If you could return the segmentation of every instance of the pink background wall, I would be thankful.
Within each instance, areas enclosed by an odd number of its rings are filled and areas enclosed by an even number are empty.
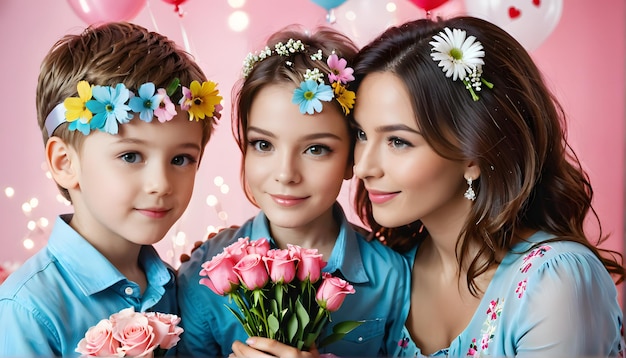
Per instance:
[[[595,206],[611,239],[606,246],[623,252],[624,152],[624,121],[626,5],[623,0],[590,1],[586,0],[564,0],[563,11],[556,29],[532,54],[569,115],[570,140],[588,171],[595,189]],[[0,45],[2,52],[0,71],[0,108],[4,108],[0,138],[1,167],[0,172],[0,224],[2,228],[0,262],[20,263],[45,244],[46,234],[57,214],[71,211],[71,207],[58,202],[55,184],[47,178],[43,158],[43,146],[37,125],[34,101],[39,64],[50,46],[65,33],[79,33],[85,25],[65,1],[1,0],[0,5]],[[250,0],[240,9],[249,13],[250,24],[247,30],[238,33],[229,29],[227,19],[234,10],[226,0],[189,0],[182,6],[187,13],[180,19],[171,5],[159,0],[148,0],[148,4],[133,21],[152,30],[157,30],[185,47],[185,33],[189,49],[209,77],[219,83],[229,109],[231,87],[238,77],[242,60],[249,51],[258,48],[269,33],[291,23],[301,23],[309,27],[325,23],[325,11],[309,0]],[[164,259],[176,266],[179,253],[188,251],[191,243],[204,237],[209,228],[240,223],[257,212],[247,201],[240,190],[238,173],[240,157],[230,131],[230,112],[226,110],[222,121],[209,145],[199,172],[195,193],[188,210],[179,223],[158,246]],[[394,0],[397,6],[396,13],[385,12],[386,0],[349,0],[337,9],[337,27],[354,37],[361,45],[388,25],[426,16],[424,12],[406,0]],[[465,11],[463,0],[452,0],[434,11],[435,15],[459,14]],[[340,200],[351,216],[352,212],[348,200],[350,187],[347,181]],[[351,23],[343,16],[352,10],[358,18]],[[206,205],[208,195],[213,195],[217,202],[215,206]],[[25,248],[24,239],[31,239],[32,249]],[[5,188],[13,188],[13,196],[7,196]]]

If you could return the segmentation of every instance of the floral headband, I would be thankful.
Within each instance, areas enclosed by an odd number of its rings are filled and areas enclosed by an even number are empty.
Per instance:
[[[69,97],[57,105],[46,118],[45,125],[49,137],[61,123],[69,122],[68,130],[77,130],[87,135],[93,130],[100,130],[114,135],[118,133],[118,124],[128,123],[137,113],[142,121],[149,122],[156,116],[161,123],[171,120],[177,113],[175,107],[170,98],[179,87],[180,81],[176,78],[170,84],[167,89],[160,88],[155,91],[155,85],[150,82],[140,85],[137,97],[121,83],[114,86],[105,86],[91,85],[86,81],[80,81],[77,85],[78,97]],[[194,80],[189,88],[182,86],[183,95],[179,102],[181,109],[189,112],[189,121],[207,118],[219,119],[222,107],[220,103],[222,99],[214,82],[206,81],[201,84]]]
[[[482,69],[484,53],[482,44],[473,36],[466,37],[466,31],[458,29],[451,30],[446,27],[443,32],[438,33],[429,44],[433,46],[431,56],[434,61],[439,61],[438,65],[443,71],[448,78],[452,76],[453,81],[460,79],[464,83],[465,87],[470,93],[474,101],[478,101],[480,97],[475,93],[481,91],[481,85],[483,84],[489,88],[493,88],[493,84],[481,78],[482,74]]]
[[[324,74],[319,68],[307,69],[303,76],[304,80],[294,92],[292,99],[293,103],[299,105],[299,109],[302,114],[312,114],[322,111],[322,101],[328,102],[335,98],[341,106],[343,112],[347,115],[354,106],[355,98],[355,93],[347,89],[347,84],[355,79],[353,75],[353,69],[347,66],[347,61],[337,56],[334,52],[325,61],[330,68],[328,75],[329,85],[325,83]],[[284,45],[281,41],[275,45],[273,50],[267,46],[258,53],[249,53],[244,60],[243,77],[247,78],[255,64],[275,54],[286,58],[297,52],[306,53],[306,46],[299,40],[289,39]],[[316,53],[310,55],[311,60],[320,61],[324,57],[320,48]],[[288,67],[294,63],[289,60],[285,60]]]

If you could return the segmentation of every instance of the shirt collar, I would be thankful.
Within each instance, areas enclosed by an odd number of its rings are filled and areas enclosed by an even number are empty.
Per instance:
[[[49,250],[66,274],[72,278],[85,295],[91,295],[104,290],[121,281],[127,281],[126,277],[120,273],[114,265],[68,224],[72,217],[72,214],[58,216],[47,244]],[[140,252],[139,261],[143,266],[151,286],[162,288],[166,284],[173,279],[169,271],[166,264],[161,260],[153,246],[143,246]]]

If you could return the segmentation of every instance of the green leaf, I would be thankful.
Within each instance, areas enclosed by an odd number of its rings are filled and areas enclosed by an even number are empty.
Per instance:
[[[291,340],[292,342],[294,338],[298,332],[299,328],[297,316],[292,314],[287,323],[287,337],[291,343]]]
[[[171,97],[172,95],[180,85],[180,81],[179,78],[174,78],[167,87],[166,90],[167,95]]]
[[[344,335],[350,332],[365,322],[363,321],[343,321],[333,326],[333,333],[344,334]]]
[[[276,333],[280,329],[280,325],[278,319],[272,314],[273,315],[269,315],[267,319],[268,321],[268,325],[271,336],[268,338],[273,338]]]
[[[347,334],[365,322],[363,321],[346,321],[336,324],[333,328],[333,334],[326,337],[321,341],[318,347],[323,347],[340,340]]]

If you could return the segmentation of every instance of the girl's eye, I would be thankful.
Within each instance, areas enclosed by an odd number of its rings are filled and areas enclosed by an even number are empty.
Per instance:
[[[412,147],[412,144],[405,140],[397,137],[392,137],[390,138],[389,139],[389,145],[394,148],[399,149],[405,148],[408,147]]]
[[[360,129],[357,129],[356,132],[356,137],[357,141],[366,141],[367,139],[367,137],[364,131]]]
[[[328,147],[323,145],[312,145],[305,150],[305,152],[314,156],[322,156],[327,155],[333,151]]]
[[[141,161],[142,159],[141,155],[137,153],[131,153],[125,153],[120,156],[120,158],[124,161],[128,163],[137,163]]]
[[[194,164],[198,161],[193,157],[189,155],[180,155],[175,157],[172,160],[172,164],[176,166],[184,166]]]
[[[250,144],[256,151],[263,152],[271,151],[273,149],[272,144],[267,141],[263,140],[252,140],[254,141],[250,141]]]

